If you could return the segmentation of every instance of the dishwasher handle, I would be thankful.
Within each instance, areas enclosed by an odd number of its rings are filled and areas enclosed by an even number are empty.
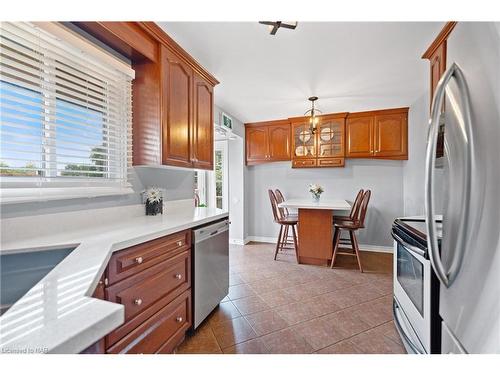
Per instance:
[[[229,230],[229,220],[225,220],[220,222],[200,228],[193,231],[194,243],[198,243],[223,233]]]

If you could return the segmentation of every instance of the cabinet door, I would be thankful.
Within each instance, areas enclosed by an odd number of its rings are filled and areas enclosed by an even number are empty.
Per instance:
[[[310,159],[316,157],[316,137],[311,131],[309,127],[309,123],[305,122],[298,123],[292,123],[292,159],[300,159],[305,158]]]
[[[317,139],[318,158],[325,158],[344,157],[344,119],[332,119],[323,121],[319,125]]]
[[[431,74],[431,103],[434,93],[435,89],[439,80],[446,69],[446,41],[444,41],[435,51],[430,58]]]
[[[385,157],[401,159],[407,159],[407,113],[398,113],[394,114],[379,115],[375,116],[375,157]]]
[[[247,164],[255,164],[260,162],[267,161],[269,152],[269,141],[268,126],[259,126],[257,127],[252,127],[246,128],[246,156]]]
[[[364,116],[360,117],[348,117],[346,124],[346,142],[347,148],[346,153],[346,157],[355,158],[366,158],[372,157],[374,153],[373,136],[374,120],[373,116]]]
[[[269,161],[275,161],[290,160],[290,125],[274,125],[268,128],[269,154]]]
[[[162,47],[162,163],[168,165],[192,167],[190,144],[190,139],[192,116],[192,69],[176,55],[168,50],[166,47]]]
[[[213,93],[213,87],[208,83],[199,75],[195,73],[194,78],[194,112],[193,119],[192,142],[192,158],[194,167],[202,169],[213,169]]]

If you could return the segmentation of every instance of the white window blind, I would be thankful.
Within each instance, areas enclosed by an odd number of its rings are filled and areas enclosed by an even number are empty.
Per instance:
[[[0,169],[2,200],[6,201],[13,196],[27,197],[35,187],[38,195],[47,195],[51,187],[60,193],[75,195],[75,187],[95,194],[94,188],[110,193],[129,187],[128,172],[132,158],[132,110],[131,95],[133,72],[130,67],[118,68],[125,63],[110,64],[108,55],[88,42],[71,43],[78,38],[71,32],[57,26],[57,35],[31,23],[10,23],[3,22],[0,26]],[[61,38],[64,32],[68,33],[68,38]]]

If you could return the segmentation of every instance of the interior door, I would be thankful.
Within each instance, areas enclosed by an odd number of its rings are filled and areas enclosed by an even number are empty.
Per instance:
[[[368,158],[373,156],[374,152],[373,136],[374,126],[374,117],[370,115],[369,116],[351,117],[347,117],[346,128],[346,142],[347,148],[346,153],[346,157],[355,158]]]
[[[193,167],[201,169],[213,169],[213,136],[214,132],[213,125],[213,87],[197,74],[194,74],[194,114],[193,118],[192,145],[192,153]]]
[[[192,115],[192,79],[193,73],[191,68],[173,53],[169,51],[166,47],[162,47],[162,155],[162,164],[178,166],[192,167],[190,144]]]
[[[290,125],[273,125],[268,128],[269,155],[270,161],[290,160]]]
[[[378,157],[395,157],[407,158],[407,113],[397,113],[395,114],[390,114],[376,115],[374,120],[375,132],[375,147],[374,154]]]

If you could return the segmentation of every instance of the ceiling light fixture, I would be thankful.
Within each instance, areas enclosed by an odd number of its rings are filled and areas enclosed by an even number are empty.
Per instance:
[[[305,115],[309,115],[310,129],[311,133],[313,134],[316,132],[319,121],[318,113],[320,114],[322,113],[319,109],[315,108],[315,101],[319,99],[317,98],[319,97],[313,96],[308,98],[308,99],[312,104],[311,109],[305,112]]]
[[[259,21],[260,24],[268,25],[269,30],[271,35],[275,35],[278,29],[282,27],[282,28],[295,29],[297,26],[298,22],[296,21]]]

